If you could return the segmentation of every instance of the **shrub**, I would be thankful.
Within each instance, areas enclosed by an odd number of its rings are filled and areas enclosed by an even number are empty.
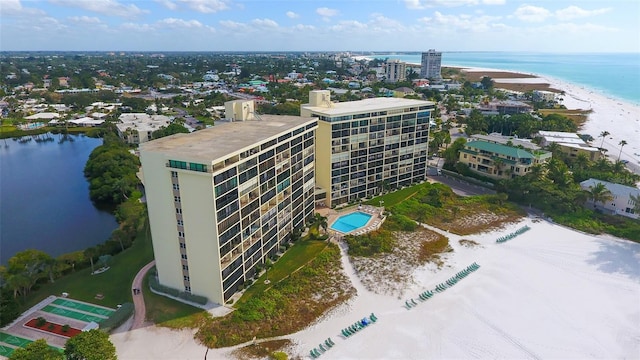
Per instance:
[[[208,300],[206,297],[193,294],[185,292],[180,292],[178,296],[179,298],[195,303],[202,305],[203,305],[207,304]]]
[[[270,354],[270,358],[274,360],[287,360],[288,358],[287,354],[283,352],[279,351],[278,351]]]
[[[47,321],[46,320],[46,319],[42,317],[38,317],[36,320],[36,325],[37,327],[41,327],[45,325]]]
[[[134,305],[128,302],[123,304],[108,318],[104,320],[100,324],[100,329],[107,333],[121,325],[134,313]]]
[[[389,231],[383,230],[379,230],[359,236],[347,236],[345,239],[349,247],[348,253],[352,256],[361,256],[368,257],[385,252],[391,252],[396,244],[395,236]]]
[[[55,329],[55,325],[53,323],[49,323],[48,327],[47,325],[48,330],[53,330]]]
[[[69,331],[70,327],[70,325],[66,324],[62,326],[62,333],[63,331],[65,333]]]

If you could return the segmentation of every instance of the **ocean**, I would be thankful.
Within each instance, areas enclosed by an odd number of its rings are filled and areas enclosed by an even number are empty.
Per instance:
[[[620,99],[636,104],[640,104],[640,53],[573,53],[569,54],[553,53],[503,52],[442,52],[442,66],[450,66],[492,68],[545,75],[590,88],[611,97]],[[381,59],[396,59],[410,63],[421,63],[421,53],[398,53],[396,54],[378,54],[370,56]]]

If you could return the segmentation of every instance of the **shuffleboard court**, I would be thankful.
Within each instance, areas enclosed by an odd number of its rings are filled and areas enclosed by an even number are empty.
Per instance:
[[[0,356],[3,356],[8,358],[12,355],[15,350],[16,349],[6,346],[0,345]]]
[[[31,340],[19,337],[9,334],[1,332],[0,333],[0,342],[19,347],[24,347],[29,344],[33,342],[33,340]]]
[[[93,315],[86,314],[74,311],[51,305],[48,305],[41,309],[42,311],[74,319],[79,320],[85,322],[94,322],[98,323],[106,319],[105,317],[101,317]]]
[[[67,299],[59,298],[52,302],[53,304],[72,309],[74,309],[89,313],[95,314],[107,317],[111,316],[116,310],[113,310],[101,307],[95,306]]]

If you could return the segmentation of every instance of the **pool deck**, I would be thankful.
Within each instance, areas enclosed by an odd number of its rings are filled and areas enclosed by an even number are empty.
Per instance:
[[[361,235],[378,229],[381,225],[385,218],[382,214],[385,208],[381,207],[376,207],[368,205],[360,205],[338,210],[326,208],[316,210],[322,215],[327,217],[327,221],[329,225],[329,231],[340,237],[347,235]],[[330,228],[339,217],[355,212],[362,212],[371,215],[371,217],[367,223],[362,227],[346,233]]]

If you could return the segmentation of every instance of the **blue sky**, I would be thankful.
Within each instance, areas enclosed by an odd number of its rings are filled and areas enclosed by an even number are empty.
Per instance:
[[[548,0],[544,1],[492,0],[279,0],[0,0],[0,50],[157,51],[421,51],[433,48],[444,51],[523,51],[546,52],[640,52],[640,0]]]

